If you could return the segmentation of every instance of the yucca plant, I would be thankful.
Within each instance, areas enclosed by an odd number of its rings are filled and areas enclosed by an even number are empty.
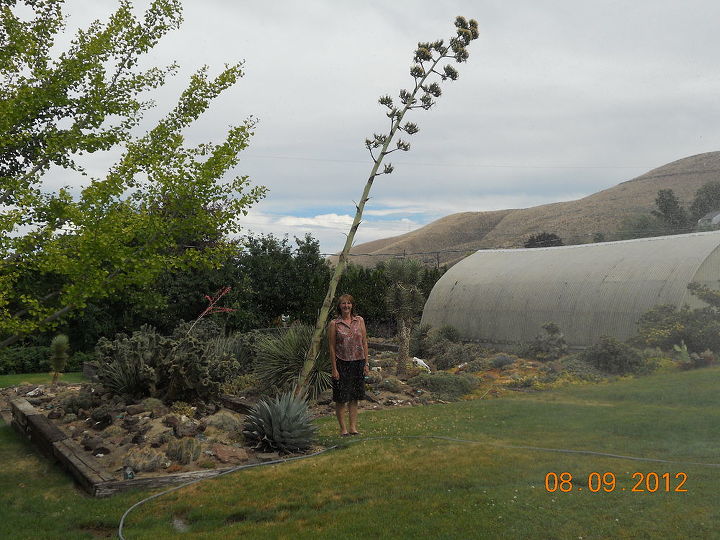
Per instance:
[[[279,335],[264,335],[257,340],[257,358],[254,372],[256,377],[265,388],[275,387],[283,391],[288,389],[297,382],[297,375],[302,368],[312,339],[313,329],[308,326],[294,326]],[[315,399],[318,395],[331,386],[331,366],[328,354],[326,339],[322,339],[323,346],[318,357],[315,361],[309,374],[307,393],[311,399]]]
[[[55,384],[60,374],[65,368],[68,359],[69,341],[68,337],[63,334],[59,334],[52,339],[50,346],[51,355],[50,360],[53,370],[52,384]]]
[[[290,390],[275,398],[266,397],[257,403],[246,417],[243,429],[243,434],[246,442],[263,451],[277,451],[283,453],[304,452],[312,446],[316,438],[316,428],[311,422],[306,399],[295,395],[294,391]]]

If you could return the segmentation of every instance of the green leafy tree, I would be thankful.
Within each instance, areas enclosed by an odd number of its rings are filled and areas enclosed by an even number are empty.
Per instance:
[[[397,375],[405,375],[409,354],[411,332],[413,323],[417,316],[423,309],[425,298],[420,289],[420,284],[422,277],[422,266],[418,261],[411,259],[393,259],[385,263],[386,274],[390,283],[385,296],[385,304],[389,313],[397,319],[397,336],[399,347],[399,352],[397,366]]]
[[[524,248],[533,248],[548,247],[563,246],[564,244],[561,238],[557,234],[553,233],[542,232],[531,236],[524,242]]]
[[[181,25],[181,9],[178,0],[153,0],[141,20],[134,17],[130,1],[123,0],[105,23],[97,21],[77,34],[66,51],[57,51],[56,39],[65,28],[62,0],[13,0],[0,5],[0,203],[4,210],[0,217],[0,348],[26,335],[51,327],[71,311],[84,309],[89,301],[116,296],[127,290],[146,290],[163,271],[194,268],[216,264],[227,248],[218,240],[218,230],[226,234],[239,231],[239,217],[264,194],[264,188],[249,188],[247,177],[223,178],[238,162],[238,153],[247,146],[255,122],[251,119],[228,129],[223,142],[186,146],[183,131],[204,113],[211,101],[242,77],[241,64],[228,65],[217,77],[210,77],[206,66],[193,75],[173,108],[144,134],[136,135],[144,114],[154,103],[142,97],[145,92],[161,86],[177,66],[139,71],[138,62],[167,32]],[[102,178],[90,178],[78,194],[66,186],[52,192],[46,181],[55,166],[84,175],[78,156],[111,149],[121,156]],[[38,276],[49,286],[37,288]]]
[[[683,208],[672,189],[663,189],[658,191],[655,202],[657,209],[652,211],[653,216],[655,216],[669,228],[671,234],[683,233],[692,230],[691,219],[687,211]]]
[[[712,181],[705,184],[697,191],[694,199],[690,206],[689,210],[693,220],[697,221],[709,212],[720,210],[720,182],[716,181]]]
[[[386,109],[386,114],[390,123],[388,133],[376,134],[365,140],[365,145],[369,152],[373,162],[370,173],[356,208],[356,213],[329,284],[321,309],[316,321],[313,335],[304,366],[299,376],[298,394],[302,393],[311,370],[320,351],[320,343],[335,295],[336,288],[348,262],[348,254],[361,221],[364,207],[369,199],[369,193],[376,178],[381,175],[393,173],[393,166],[389,163],[383,164],[385,156],[397,151],[408,151],[411,143],[395,136],[402,132],[409,136],[417,133],[420,128],[414,123],[404,121],[406,114],[415,109],[430,110],[442,92],[439,82],[458,79],[458,72],[450,63],[442,65],[447,60],[463,63],[470,57],[467,48],[471,42],[479,37],[477,21],[458,16],[455,21],[455,34],[447,44],[442,40],[418,43],[413,58],[414,63],[410,69],[410,74],[413,80],[412,89],[400,89],[398,106],[388,94],[379,98],[379,104]],[[391,148],[393,141],[395,147]]]

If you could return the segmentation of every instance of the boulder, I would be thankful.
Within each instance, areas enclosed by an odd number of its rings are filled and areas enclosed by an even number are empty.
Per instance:
[[[214,444],[211,448],[212,452],[221,463],[230,464],[238,464],[243,463],[249,460],[248,452],[243,448],[221,444]]]

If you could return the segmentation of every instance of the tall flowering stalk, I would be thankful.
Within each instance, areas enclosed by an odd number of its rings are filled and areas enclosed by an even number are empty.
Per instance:
[[[237,311],[232,308],[222,307],[217,305],[221,298],[231,291],[231,287],[227,286],[222,288],[213,295],[204,295],[204,298],[208,301],[208,305],[205,309],[194,321],[188,330],[187,335],[191,334],[190,333],[198,322],[207,315],[214,313],[221,313]]]
[[[455,19],[456,35],[450,39],[447,46],[442,39],[434,42],[419,42],[414,54],[414,64],[409,71],[414,82],[412,90],[402,89],[399,93],[399,102],[397,106],[389,95],[380,97],[379,104],[387,109],[386,114],[390,122],[389,131],[385,134],[376,134],[365,140],[365,145],[370,153],[373,163],[369,176],[356,208],[356,214],[329,285],[327,293],[316,322],[311,342],[304,365],[298,378],[297,395],[304,394],[308,377],[320,350],[320,344],[335,294],[338,283],[347,265],[348,254],[353,243],[355,234],[360,224],[364,207],[369,198],[369,192],[376,177],[394,172],[391,163],[382,164],[386,156],[397,151],[407,151],[411,148],[408,142],[398,137],[395,147],[391,149],[391,144],[400,131],[409,136],[419,132],[418,126],[410,122],[403,123],[406,114],[413,109],[429,110],[435,103],[434,99],[442,94],[439,82],[458,79],[459,74],[451,64],[439,65],[445,60],[454,60],[458,63],[465,62],[469,57],[466,47],[479,36],[477,21],[459,16]]]

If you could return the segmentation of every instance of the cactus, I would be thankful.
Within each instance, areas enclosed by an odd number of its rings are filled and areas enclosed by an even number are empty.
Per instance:
[[[128,467],[137,472],[152,472],[164,465],[164,455],[160,452],[151,448],[132,448],[123,460],[123,466]]]
[[[315,441],[316,433],[316,428],[311,422],[306,400],[302,397],[297,397],[292,390],[274,398],[265,398],[256,404],[247,416],[243,428],[243,434],[248,444],[254,444],[256,449],[267,451],[278,451],[284,453],[301,452],[310,448]]]
[[[52,384],[55,384],[60,374],[65,368],[68,359],[69,341],[68,337],[63,334],[59,334],[52,339],[50,346],[51,355],[50,360],[53,372]]]
[[[186,465],[195,460],[199,457],[201,449],[201,443],[195,438],[186,437],[182,439],[169,442],[167,447],[166,454],[169,458],[181,464]]]

